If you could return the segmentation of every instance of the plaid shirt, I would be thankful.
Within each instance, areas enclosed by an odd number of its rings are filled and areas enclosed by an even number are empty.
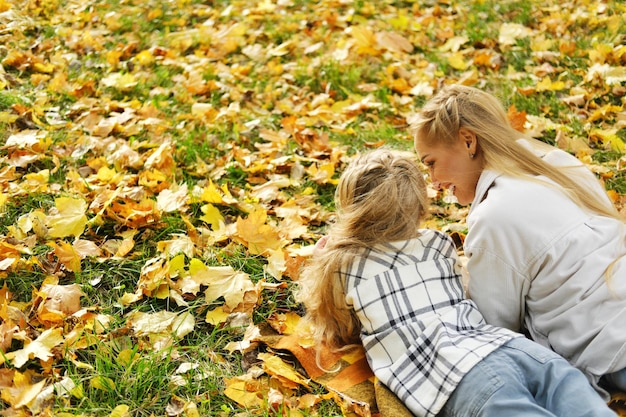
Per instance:
[[[347,303],[353,307],[362,325],[361,338],[371,367],[378,379],[393,391],[415,416],[435,416],[442,408],[465,374],[490,353],[511,339],[520,335],[508,330],[487,325],[473,302],[465,298],[458,267],[456,251],[449,237],[441,232],[424,229],[418,238],[385,244],[370,249],[341,271],[345,286]]]

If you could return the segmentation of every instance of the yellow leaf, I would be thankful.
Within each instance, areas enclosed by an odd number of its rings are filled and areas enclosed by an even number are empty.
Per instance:
[[[169,268],[166,264],[166,260],[159,257],[148,260],[142,268],[140,278],[137,286],[139,291],[148,296],[157,296],[161,299],[164,293],[166,298],[169,291],[169,287],[168,272]]]
[[[36,63],[33,65],[33,69],[37,72],[49,74],[53,72],[55,68],[53,64],[47,63],[49,64],[41,63]]]
[[[225,322],[229,315],[229,313],[224,310],[222,305],[212,310],[208,311],[205,317],[206,322],[211,324],[215,326],[219,325],[221,323]]]
[[[335,185],[339,182],[337,181],[339,180],[331,178],[335,175],[335,167],[333,163],[323,163],[319,164],[312,164],[307,170],[311,180],[319,184],[324,184],[329,183]]]
[[[142,298],[142,294],[140,292],[138,293],[126,293],[121,297],[120,297],[119,301],[123,306],[127,306],[135,302],[140,300]]]
[[[99,169],[96,175],[97,180],[103,183],[117,182],[121,177],[116,170],[105,166]]]
[[[294,334],[299,327],[300,322],[301,318],[297,313],[293,312],[288,312],[283,314],[276,314],[268,318],[267,320],[271,327],[279,333],[285,335]]]
[[[268,262],[264,269],[265,271],[275,278],[279,280],[283,277],[283,273],[287,270],[286,261],[284,250],[279,248],[275,250],[268,250],[269,256],[266,257]]]
[[[616,113],[618,113],[623,110],[624,107],[610,104],[606,104],[600,108],[595,110],[592,115],[587,118],[588,122],[594,122],[592,121],[600,120]]]
[[[23,176],[26,181],[25,186],[34,190],[45,187],[48,183],[50,175],[50,171],[47,169],[45,169],[35,173],[30,173]]]
[[[55,200],[55,205],[58,213],[47,217],[47,223],[49,236],[53,238],[60,238],[72,235],[77,237],[83,233],[84,229],[88,222],[85,212],[87,208],[87,204],[82,198],[60,197]]]
[[[445,44],[438,48],[443,52],[447,52],[447,51],[455,53],[459,51],[462,46],[470,40],[465,36],[455,36],[448,39]]]
[[[610,146],[612,150],[622,153],[626,152],[626,146],[621,138],[617,134],[617,129],[604,130],[600,129],[595,129],[590,132],[590,139],[597,141],[601,143],[606,146]]]
[[[532,31],[527,27],[517,23],[503,23],[500,28],[499,34],[498,41],[501,45],[514,45],[518,39],[527,37],[531,35]]]
[[[200,198],[206,203],[219,204],[231,204],[236,203],[236,199],[233,198],[228,189],[226,185],[219,187],[209,180],[209,185],[203,189],[202,193]]]
[[[171,330],[174,335],[179,338],[182,338],[193,331],[195,327],[195,317],[188,311],[177,315],[172,322]]]
[[[128,91],[137,85],[138,82],[134,75],[129,73],[122,74],[120,73],[112,73],[106,77],[101,80],[102,85],[115,88],[123,92]]]
[[[139,356],[135,350],[131,349],[122,349],[117,356],[117,362],[123,366],[125,367],[129,367],[135,359]]]
[[[465,59],[462,53],[460,52],[456,52],[451,54],[448,56],[448,62],[452,68],[459,70],[464,70],[468,68],[469,64]]]
[[[201,211],[205,214],[199,219],[211,225],[212,230],[216,231],[222,229],[225,225],[224,218],[218,208],[211,204],[207,204],[202,206]]]
[[[224,379],[226,386],[224,393],[226,396],[246,408],[257,408],[262,406],[265,402],[264,397],[268,389],[266,379],[260,378],[257,380],[251,380],[244,377],[229,378]]]
[[[170,259],[168,263],[169,269],[169,274],[171,278],[179,277],[185,270],[185,257],[182,253],[177,255]]]
[[[185,235],[180,236],[176,236],[172,239],[158,242],[157,248],[162,254],[168,258],[177,255],[181,253],[187,255],[185,256],[191,257],[194,255],[195,245],[189,236]]]
[[[379,55],[381,53],[373,46],[376,46],[376,39],[374,34],[370,28],[363,26],[350,26],[347,31],[353,38],[355,40],[356,50],[359,54]]]
[[[0,112],[0,121],[1,123],[10,124],[15,122],[19,117],[18,115],[9,113],[7,112]],[[2,84],[4,84],[0,82],[0,89],[3,89]]]
[[[189,402],[185,404],[184,411],[186,417],[200,417],[196,404],[192,402]]]
[[[110,417],[127,417],[131,414],[128,413],[129,407],[128,405],[117,405],[113,410],[110,415]]]
[[[135,244],[134,237],[134,233],[132,234],[125,234],[121,243],[117,248],[115,254],[116,257],[123,257],[127,255],[134,248]],[[137,232],[134,229],[133,232]]]
[[[76,239],[72,245],[72,246],[81,259],[92,256],[97,257],[102,255],[102,252],[98,246],[93,241],[82,239]]]
[[[552,81],[549,77],[545,77],[537,84],[536,89],[537,92],[548,91],[556,91],[563,90],[566,86],[563,81]]]
[[[1,396],[2,400],[11,405],[15,410],[28,405],[35,401],[37,397],[44,388],[46,381],[42,380],[35,384],[31,384],[30,378],[23,374],[15,371],[13,378],[13,386],[2,389]]]
[[[379,45],[393,52],[400,53],[411,53],[413,50],[413,44],[407,39],[401,35],[395,32],[381,32],[376,35],[376,38]]]
[[[90,386],[95,389],[108,392],[116,390],[116,385],[114,381],[108,377],[100,376],[96,376],[90,380]]]
[[[140,65],[147,66],[151,65],[155,62],[155,58],[151,51],[149,50],[143,50],[136,55],[135,58]]]
[[[128,319],[134,330],[138,336],[156,334],[172,334],[177,337],[182,338],[193,330],[195,324],[195,320],[192,314],[188,313],[177,314],[172,312],[164,311],[159,311],[155,313],[132,312]]]
[[[309,380],[296,371],[293,366],[285,362],[277,356],[267,353],[259,353],[258,358],[263,361],[263,368],[265,372],[277,378],[288,388],[296,388],[300,385],[307,387],[309,386]]]

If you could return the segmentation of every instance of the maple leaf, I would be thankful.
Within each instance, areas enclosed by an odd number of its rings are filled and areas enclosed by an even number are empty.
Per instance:
[[[140,202],[128,201],[115,201],[108,207],[107,212],[111,217],[120,221],[120,222],[133,229],[137,229],[157,222],[161,217],[161,213],[158,209],[155,201],[147,198],[140,200]]]
[[[209,180],[209,185],[203,189],[201,194],[201,198],[204,202],[216,204],[233,204],[237,202],[230,193],[226,185],[219,187]]]
[[[32,404],[43,389],[47,381],[43,380],[33,384],[28,376],[19,372],[15,372],[13,376],[13,386],[5,388],[1,390],[1,397],[6,403],[10,404],[13,409],[18,409]]]
[[[49,236],[53,238],[61,238],[69,236],[80,236],[83,232],[88,222],[87,216],[85,214],[87,207],[87,203],[82,198],[60,197],[55,200],[56,211],[47,217],[46,222]]]
[[[64,242],[49,242],[48,245],[54,248],[54,253],[61,264],[63,264],[69,271],[76,272],[81,272],[81,256],[74,248],[70,243]]]
[[[509,121],[512,127],[516,130],[522,132],[526,131],[524,126],[526,121],[526,115],[527,117],[526,111],[518,111],[515,105],[511,105],[508,110],[507,115]]]
[[[248,309],[253,307],[256,303],[258,296],[259,289],[250,279],[248,275],[242,272],[236,271],[230,267],[208,267],[201,261],[195,258],[190,261],[189,268],[189,277],[197,283],[207,287],[205,291],[205,296],[208,303],[212,302],[220,297],[224,297],[226,306],[232,311],[239,309]],[[252,294],[252,299],[246,296],[247,294]]]
[[[46,298],[43,304],[42,304],[45,309],[59,311],[67,315],[70,315],[80,310],[80,299],[84,294],[78,284],[63,285],[49,284],[44,284],[38,293]]]
[[[267,215],[266,210],[258,209],[248,215],[247,219],[238,218],[236,224],[237,233],[235,237],[240,239],[248,248],[251,254],[263,254],[270,250],[276,250],[283,246],[285,242],[281,238],[276,228],[267,223]]]

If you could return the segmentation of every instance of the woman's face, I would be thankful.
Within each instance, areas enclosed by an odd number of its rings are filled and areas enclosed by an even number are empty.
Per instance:
[[[449,189],[454,195],[460,204],[465,205],[469,204],[474,200],[477,183],[482,171],[482,154],[479,153],[475,135],[467,130],[459,132],[459,139],[452,145],[438,144],[434,146],[425,144],[418,139],[416,143],[416,150],[421,160],[429,170],[431,182],[436,190]]]

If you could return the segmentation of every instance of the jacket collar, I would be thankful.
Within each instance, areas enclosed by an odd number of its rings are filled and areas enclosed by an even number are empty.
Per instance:
[[[497,172],[490,170],[485,169],[481,174],[478,181],[476,188],[475,198],[471,204],[470,209],[468,215],[471,215],[473,210],[486,198],[489,190],[495,181],[501,174]]]

